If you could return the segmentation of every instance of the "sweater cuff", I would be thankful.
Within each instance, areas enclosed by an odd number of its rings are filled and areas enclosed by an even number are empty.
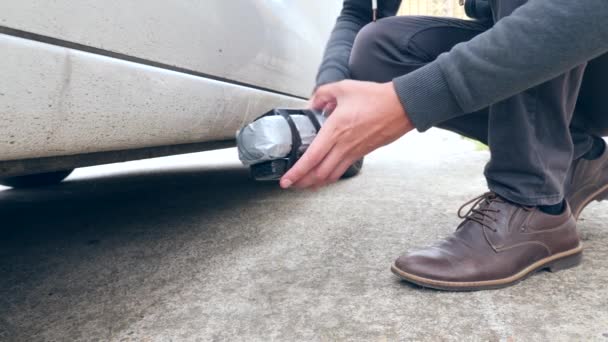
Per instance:
[[[450,119],[464,114],[445,79],[440,66],[437,62],[433,62],[417,70],[403,76],[397,77],[393,81],[397,94],[408,116],[418,131],[423,132],[430,128]]]
[[[326,68],[320,71],[317,77],[315,89],[321,86],[332,83],[341,81],[349,78],[342,70],[335,68]]]

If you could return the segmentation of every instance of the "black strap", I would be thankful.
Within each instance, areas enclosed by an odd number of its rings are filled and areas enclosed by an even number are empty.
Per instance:
[[[292,147],[289,158],[289,166],[290,168],[297,162],[298,158],[298,153],[302,143],[300,134],[295,123],[291,117],[289,111],[280,110],[276,110],[277,114],[282,116],[287,122],[290,128],[292,137]]]
[[[313,111],[307,110],[304,111],[304,112],[311,122],[315,128],[318,134],[321,128],[321,125],[318,120],[316,116]]]

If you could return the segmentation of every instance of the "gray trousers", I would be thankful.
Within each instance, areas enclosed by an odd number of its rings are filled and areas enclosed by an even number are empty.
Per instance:
[[[440,124],[440,128],[450,130],[487,144],[491,152],[491,158],[485,169],[485,175],[490,189],[505,198],[519,204],[532,206],[557,204],[564,199],[565,185],[572,162],[589,151],[593,143],[593,136],[608,136],[608,54],[574,68],[547,82],[532,88],[480,111],[455,118]],[[356,38],[350,58],[350,71],[353,79],[380,82],[387,82],[398,76],[408,73],[432,61],[440,54],[448,51],[456,44],[467,41],[490,28],[494,22],[508,15],[526,0],[493,0],[494,20],[486,23],[449,18],[410,16],[384,18],[363,28]]]

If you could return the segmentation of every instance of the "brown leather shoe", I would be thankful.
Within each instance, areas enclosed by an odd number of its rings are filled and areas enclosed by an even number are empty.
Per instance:
[[[391,268],[393,272],[404,280],[426,287],[443,290],[464,291],[501,288],[515,284],[537,271],[547,269],[553,272],[578,265],[582,257],[582,246],[576,228],[576,223],[568,206],[561,215],[548,215],[535,208],[519,206],[506,201],[493,193],[487,193],[463,205],[459,211],[459,216],[465,220],[451,236],[434,246],[413,252],[398,258]],[[474,202],[473,206],[465,215],[461,215],[462,210]]]
[[[577,220],[586,206],[593,201],[597,201],[608,200],[608,147],[600,158],[593,160],[580,159],[574,162],[572,170],[571,179],[566,190],[566,198],[570,205],[574,216]]]

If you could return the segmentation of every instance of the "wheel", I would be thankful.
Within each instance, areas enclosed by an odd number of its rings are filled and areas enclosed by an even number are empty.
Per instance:
[[[39,187],[57,184],[61,182],[71,174],[73,170],[65,170],[59,171],[21,176],[4,178],[0,179],[0,184],[6,186],[17,188],[26,188]]]
[[[353,165],[349,167],[342,177],[342,179],[350,178],[355,176],[360,173],[361,170],[363,166],[364,160],[363,158],[354,163]]]

